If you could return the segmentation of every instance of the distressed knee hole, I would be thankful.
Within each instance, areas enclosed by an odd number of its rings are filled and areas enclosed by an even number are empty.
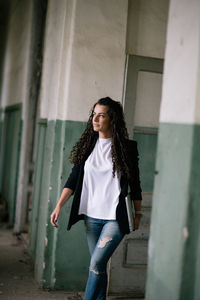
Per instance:
[[[90,270],[90,271],[97,275],[99,275],[99,272],[93,269]]]
[[[113,239],[109,237],[105,237],[101,239],[98,245],[98,248],[104,248],[107,243]]]

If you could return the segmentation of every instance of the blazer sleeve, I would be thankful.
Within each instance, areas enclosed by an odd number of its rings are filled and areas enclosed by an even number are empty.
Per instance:
[[[68,178],[64,186],[64,188],[71,188],[69,189],[73,190],[73,194],[77,183],[77,182],[80,169],[80,165],[74,165]]]
[[[128,153],[130,166],[131,166],[131,178],[128,180],[129,182],[131,193],[131,199],[134,200],[142,200],[142,192],[140,179],[139,164],[139,155],[136,141],[130,141]]]

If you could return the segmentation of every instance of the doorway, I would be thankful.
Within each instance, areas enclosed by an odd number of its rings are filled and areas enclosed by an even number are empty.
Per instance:
[[[127,61],[127,73],[125,91],[124,111],[130,139],[136,140],[138,144],[139,158],[139,165],[143,199],[142,204],[143,216],[141,220],[140,229],[126,236],[113,256],[111,261],[110,268],[109,294],[122,294],[126,296],[143,297],[145,293],[145,288],[147,265],[147,259],[148,243],[150,227],[150,219],[152,203],[152,196],[155,168],[155,164],[157,141],[161,95],[163,64],[163,60],[154,58],[131,55],[129,55]]]

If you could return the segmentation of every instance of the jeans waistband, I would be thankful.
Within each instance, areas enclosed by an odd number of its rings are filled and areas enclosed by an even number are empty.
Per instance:
[[[112,219],[101,219],[90,217],[86,215],[84,215],[84,220],[93,222],[98,223],[105,224],[103,223],[114,221],[112,222],[116,222],[116,220]]]

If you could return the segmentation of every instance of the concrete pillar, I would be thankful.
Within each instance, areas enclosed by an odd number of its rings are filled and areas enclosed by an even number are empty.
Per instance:
[[[14,5],[14,10],[16,6],[17,13],[13,13],[15,17],[10,25],[12,35],[10,38],[10,46],[13,47],[13,41],[20,44],[15,49],[16,53],[12,57],[13,61],[16,61],[16,57],[20,57],[22,65],[25,69],[23,74],[24,78],[24,82],[18,86],[13,78],[13,90],[21,90],[23,97],[21,100],[19,97],[18,101],[22,100],[22,118],[23,126],[21,138],[21,146],[19,170],[16,206],[16,211],[14,229],[15,232],[20,232],[27,229],[27,227],[29,220],[28,212],[30,208],[32,195],[32,176],[34,165],[34,148],[35,124],[37,120],[38,103],[40,83],[40,76],[42,60],[43,31],[45,20],[45,9],[46,5],[45,0],[25,1],[23,0]],[[16,76],[18,80],[23,78],[19,72]],[[16,33],[16,27],[22,43],[19,43],[18,35]],[[27,38],[22,34],[22,30],[25,31]],[[23,24],[20,20],[24,18]],[[26,53],[23,56],[22,53]]]
[[[49,7],[46,31],[45,50],[43,73],[40,102],[41,100],[41,118],[47,118],[50,120],[62,120],[85,121],[88,119],[88,110],[96,100],[102,97],[109,96],[119,101],[122,101],[123,86],[125,62],[126,32],[128,8],[128,1],[116,0],[104,1],[96,0],[82,0],[78,1],[74,0],[61,0],[59,5],[49,0]],[[58,11],[60,11],[60,18],[57,19]]]
[[[149,259],[146,295],[146,300],[195,300],[200,299],[200,287],[199,283],[200,267],[200,225],[199,221],[200,213],[200,187],[199,183],[200,173],[200,91],[199,83],[200,75],[200,4],[198,0],[187,1],[171,0],[169,14],[166,54],[163,89],[160,118],[160,125],[157,155],[152,217],[148,259]]]
[[[33,1],[26,1],[10,1],[10,5],[8,25],[6,35],[6,43],[3,73],[2,72],[1,99],[0,103],[3,112],[2,117],[2,144],[0,172],[5,174],[0,174],[2,185],[2,194],[8,203],[9,223],[12,227],[15,223],[15,231],[19,232],[24,229],[25,218],[26,214],[27,200],[25,190],[28,184],[27,163],[27,156],[30,152],[30,132],[27,123],[30,119],[28,114],[29,108],[29,94],[31,85],[30,74],[31,40]]]
[[[73,146],[85,128],[85,122],[88,118],[89,108],[100,98],[108,95],[118,100],[122,98],[125,57],[126,33],[126,26],[128,7],[128,1],[120,0],[60,0],[58,4],[55,0],[49,0],[48,5],[45,40],[40,101],[40,120],[38,128],[37,156],[36,160],[30,242],[30,250],[35,261],[35,277],[41,286],[59,289],[78,290],[84,289],[88,273],[89,254],[83,226],[81,222],[73,227],[69,233],[66,229],[71,205],[71,200],[66,204],[61,213],[58,230],[50,226],[50,215],[56,204],[61,191],[72,167],[67,159]]]

